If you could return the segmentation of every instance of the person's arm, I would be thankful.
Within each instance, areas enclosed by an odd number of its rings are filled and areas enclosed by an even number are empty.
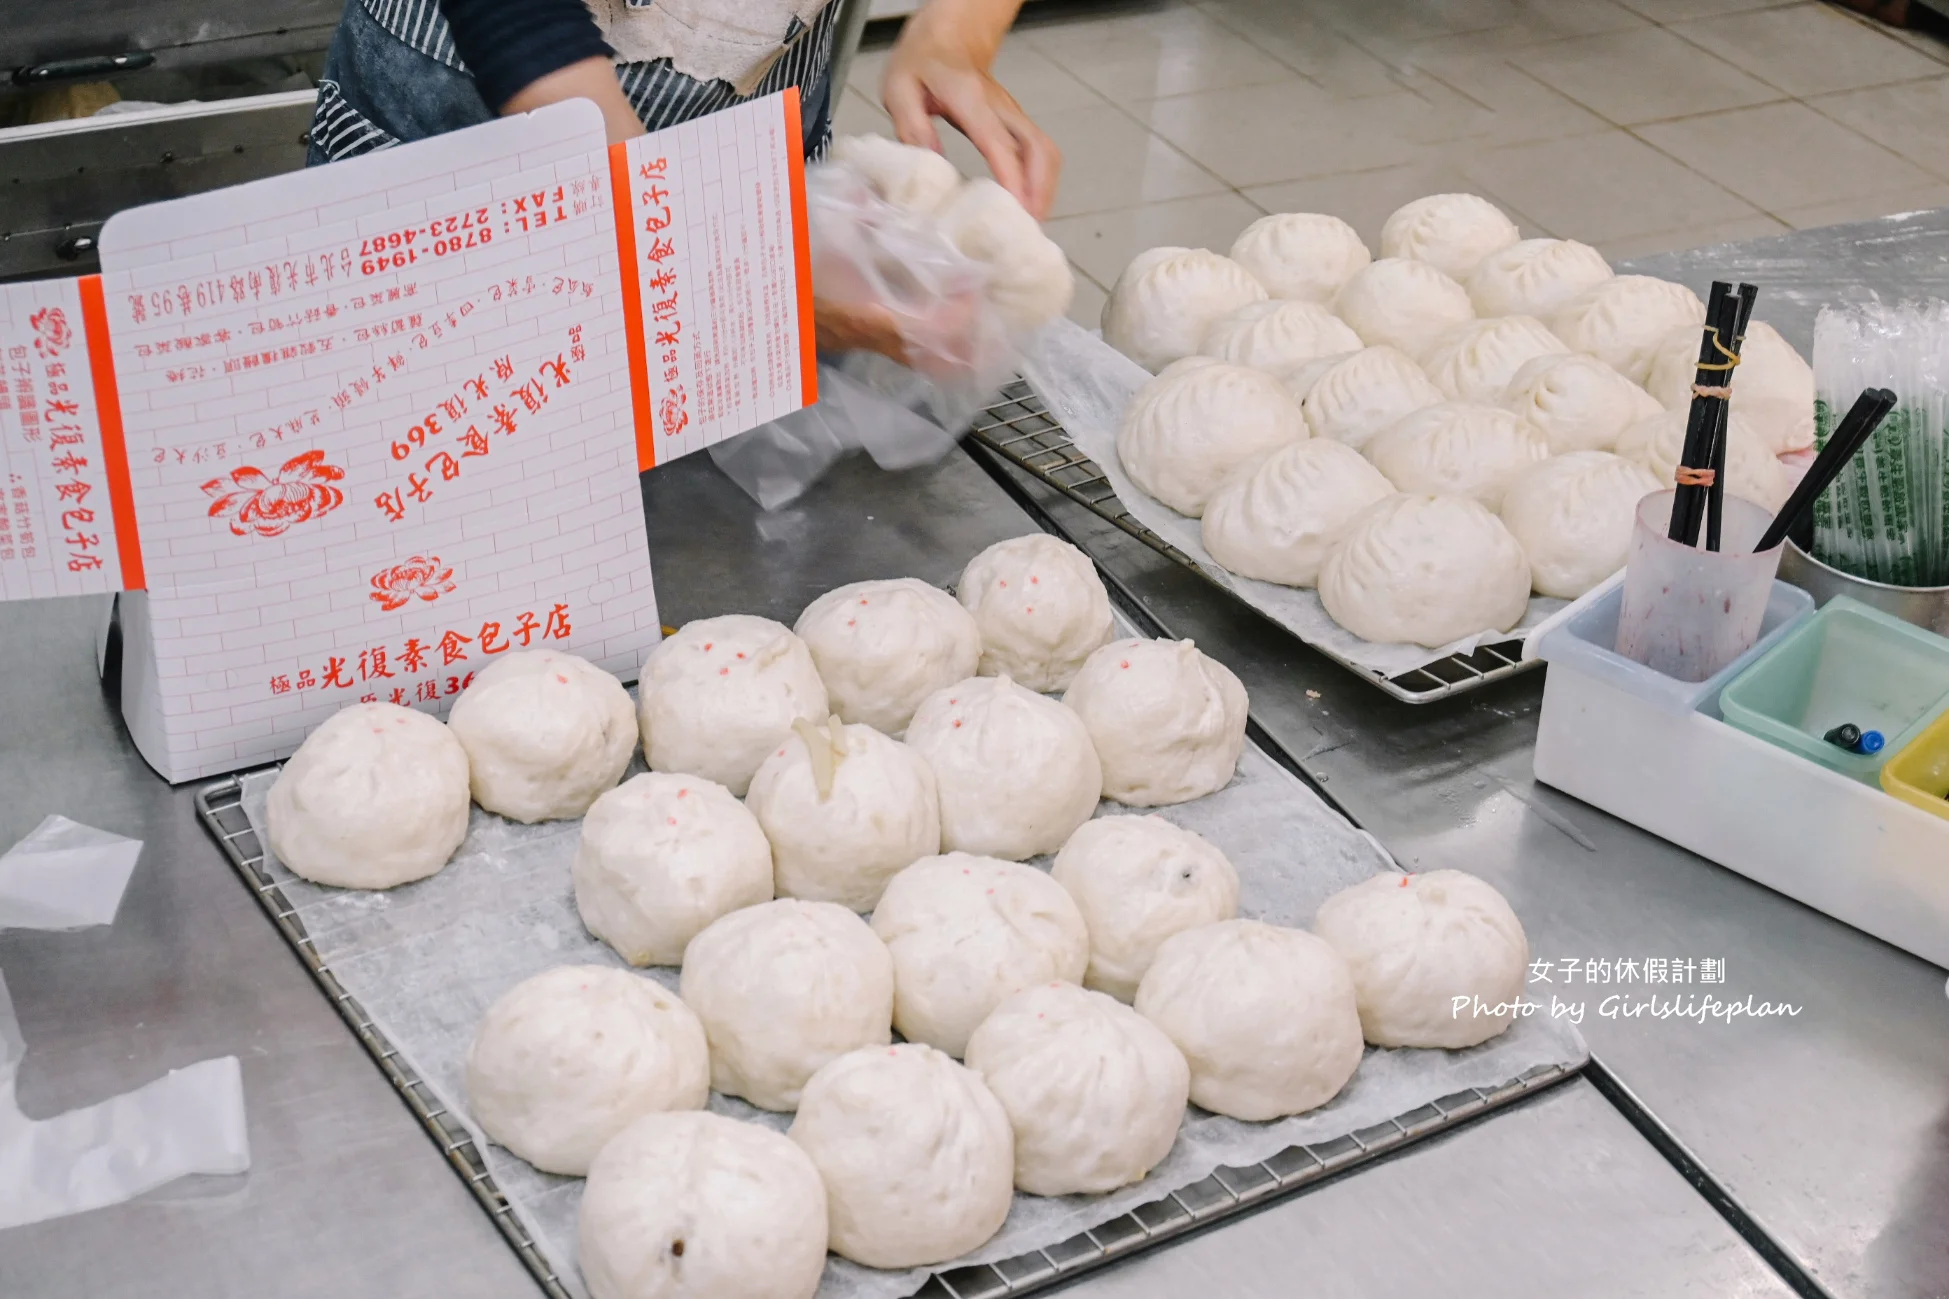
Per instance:
[[[611,143],[643,134],[644,129],[621,88],[607,45],[583,0],[440,0],[459,54],[473,76],[484,102],[500,115],[518,113],[575,98],[588,98],[601,110]]]
[[[941,147],[933,118],[939,115],[957,128],[981,151],[996,179],[1039,218],[1046,216],[1053,202],[1061,168],[1061,151],[990,74],[990,68],[1023,0],[931,0],[907,21],[886,66],[881,95],[901,141],[937,150]]]

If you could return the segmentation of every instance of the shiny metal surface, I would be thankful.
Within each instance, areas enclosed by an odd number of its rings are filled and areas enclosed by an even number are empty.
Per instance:
[[[1535,782],[1530,767],[1542,681],[1519,678],[1430,708],[1406,708],[1342,677],[1337,667],[1203,582],[1017,470],[997,467],[1017,491],[1088,549],[1169,634],[1191,637],[1242,676],[1259,722],[1343,808],[1409,865],[1468,869],[1496,883],[1523,917],[1539,959],[1712,958],[1726,962],[1728,993],[1801,1006],[1798,1016],[1726,1025],[1597,1017],[1605,988],[1555,990],[1588,1006],[1583,1030],[1592,1047],[1794,1261],[1835,1296],[1931,1296],[1949,1293],[1949,1012],[1940,970]],[[1761,284],[1760,314],[1806,348],[1817,306],[1865,286],[1893,296],[1949,294],[1949,213],[1933,212],[1647,260],[1631,267],[1704,286],[1714,276]],[[1673,991],[1639,984],[1636,994]]]
[[[1942,636],[1949,633],[1949,586],[1921,588],[1899,587],[1849,575],[1810,556],[1788,539],[1782,552],[1779,578],[1810,593],[1819,608],[1836,596],[1845,595]]]
[[[1758,1256],[1704,1205],[1671,1167],[1651,1155],[1616,1111],[1585,1081],[1559,1087],[1511,1113],[1447,1136],[1300,1199],[1280,1203],[1242,1222],[1085,1278],[1063,1292],[1078,1299],[1134,1299],[1202,1295],[1235,1299],[1427,1299],[1431,1296],[1479,1295],[1744,1299],[1792,1293]]]
[[[246,1177],[171,1186],[133,1203],[0,1234],[0,1293],[23,1297],[428,1295],[531,1297],[536,1291],[506,1246],[265,920],[192,816],[190,790],[167,790],[136,757],[93,676],[96,601],[0,606],[0,842],[11,841],[52,810],[148,841],[116,925],[73,935],[0,933],[0,956],[30,1045],[20,1092],[28,1113],[42,1116],[135,1086],[170,1067],[229,1051],[242,1058],[256,1165]],[[1295,1260],[1322,1294],[1366,1294],[1375,1272],[1370,1239],[1346,1232],[1350,1216],[1415,1236],[1437,1203],[1450,1241],[1479,1241],[1481,1268],[1456,1285],[1456,1258],[1398,1249],[1392,1284],[1447,1294],[1539,1294],[1560,1291],[1565,1257],[1601,1260],[1612,1294],[1777,1294],[1748,1251],[1638,1137],[1577,1083],[1577,1096],[1536,1100],[1467,1128],[1454,1139],[1126,1265],[1093,1284],[1144,1294],[1184,1294],[1175,1256],[1190,1249],[1199,1276],[1225,1294],[1290,1294]],[[842,467],[789,510],[764,516],[699,457],[661,469],[645,481],[665,622],[738,609],[790,619],[814,596],[838,582],[904,574],[951,582],[975,550],[1034,526],[971,460],[958,455],[933,468],[893,477],[858,461]],[[1264,703],[1284,708],[1299,691],[1258,683]],[[1321,675],[1346,692],[1374,693],[1321,664]],[[1548,1230],[1554,1249],[1533,1249],[1529,1232]],[[1557,1199],[1567,1211],[1537,1223]]]
[[[0,32],[5,32],[5,48],[0,60],[6,71],[56,60],[144,51],[159,54],[159,62],[178,63],[198,58],[223,58],[324,48],[343,10],[342,0],[154,0],[71,0],[53,5],[42,0],[0,0]]]
[[[196,1299],[335,1299],[368,1294],[533,1299],[535,1287],[493,1227],[310,980],[195,820],[190,789],[170,790],[140,761],[96,678],[94,656],[101,601],[67,600],[0,605],[0,844],[10,844],[52,812],[146,841],[115,924],[73,933],[0,931],[0,958],[28,1048],[18,1082],[19,1103],[31,1119],[98,1102],[200,1059],[234,1053],[242,1066],[254,1168],[242,1178],[189,1178],[123,1206],[0,1232],[0,1292],[9,1298],[195,1295]]]
[[[57,252],[63,241],[76,235],[95,237],[108,217],[124,209],[292,171],[302,167],[315,94],[303,90],[0,131],[0,177],[7,177],[6,200],[0,207],[0,279],[30,274],[91,272],[99,267],[93,251],[71,261]]]

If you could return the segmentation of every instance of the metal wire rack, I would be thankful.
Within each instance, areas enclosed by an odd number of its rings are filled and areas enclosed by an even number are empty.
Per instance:
[[[996,1299],[1027,1294],[1280,1197],[1290,1195],[1577,1075],[1582,1066],[1546,1065],[1494,1087],[1463,1090],[1369,1128],[1317,1145],[1293,1147],[1257,1165],[1220,1169],[1211,1176],[1066,1241],[1001,1262],[954,1269],[931,1276],[919,1294],[922,1299]],[[194,795],[198,816],[278,929],[550,1299],[572,1298],[516,1214],[486,1165],[469,1132],[449,1113],[324,962],[292,905],[264,865],[264,853],[242,807],[244,774],[207,784]]]
[[[975,417],[971,433],[981,445],[1148,546],[1224,589],[1201,565],[1130,515],[1099,466],[1077,447],[1025,380],[1007,384],[996,402]],[[1413,704],[1427,703],[1469,691],[1540,665],[1540,660],[1523,661],[1521,636],[1481,646],[1471,654],[1456,654],[1389,678],[1316,645],[1314,649],[1395,698]]]
[[[470,1133],[447,1111],[428,1086],[375,1025],[355,997],[343,987],[317,951],[300,918],[264,865],[264,855],[242,807],[242,776],[233,776],[199,789],[194,797],[198,816],[333,1005],[499,1229],[549,1299],[573,1299],[515,1213],[487,1167]]]

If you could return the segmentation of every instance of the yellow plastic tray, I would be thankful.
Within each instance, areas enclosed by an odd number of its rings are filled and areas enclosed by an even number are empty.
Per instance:
[[[1949,713],[1934,721],[1882,766],[1879,777],[1882,788],[1889,794],[1941,818],[1949,819]]]

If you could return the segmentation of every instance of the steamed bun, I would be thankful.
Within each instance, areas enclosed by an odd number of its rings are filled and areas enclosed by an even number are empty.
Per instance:
[[[976,555],[959,577],[956,597],[974,618],[982,641],[977,673],[983,676],[1007,675],[1031,691],[1053,691],[1065,688],[1088,655],[1113,636],[1113,622],[1107,592],[1090,559],[1069,542],[1039,532],[995,543]]]
[[[1192,641],[1134,638],[1110,642],[1090,655],[1062,699],[1083,720],[1101,763],[1103,796],[1133,807],[1150,807],[1185,802],[1226,787],[1235,772],[1244,740],[1248,706],[1245,688],[1227,667],[1197,650]]]
[[[1378,503],[1357,519],[1324,564],[1319,589],[1326,612],[1348,630],[1368,641],[1412,643],[1434,648],[1486,631],[1508,631],[1526,614],[1531,582],[1527,560],[1519,542],[1493,513],[1471,498],[1460,496],[1398,495]]]
[[[1555,315],[1573,296],[1614,275],[1611,267],[1595,249],[1576,241],[1542,238],[1524,240],[1487,255],[1466,280],[1466,287],[1479,315],[1486,317],[1524,315],[1546,320]]]
[[[1215,845],[1155,814],[1104,816],[1088,821],[1073,834],[1054,859],[1051,875],[1075,899],[1089,933],[1090,953],[1084,985],[1131,1002],[1160,945],[1175,933],[1236,916],[1240,884],[1236,870]]]
[[[825,593],[806,607],[793,629],[810,653],[833,710],[847,723],[862,723],[894,737],[903,732],[919,702],[936,689],[975,673],[981,650],[981,632],[972,616],[949,594],[915,578],[852,583]]]
[[[1430,381],[1420,367],[1404,353],[1392,346],[1380,345],[1357,351],[1319,372],[1303,395],[1302,412],[1314,437],[1331,439],[1359,451],[1375,436],[1407,414],[1445,400],[1445,394]]]
[[[1648,393],[1597,358],[1581,353],[1560,353],[1536,357],[1518,369],[1499,398],[1503,406],[1544,433],[1553,455],[1585,450],[1608,451],[1614,448],[1621,433],[1633,424],[1658,413],[1658,403]]]
[[[1496,402],[1522,366],[1538,357],[1568,353],[1568,349],[1538,321],[1526,315],[1477,320],[1443,333],[1423,359],[1423,368],[1430,380],[1452,400],[1485,403]]]
[[[1520,474],[1508,488],[1501,509],[1502,520],[1522,546],[1531,568],[1533,590],[1539,595],[1575,599],[1625,565],[1639,504],[1644,497],[1660,490],[1659,480],[1641,464],[1603,451],[1577,451],[1541,462]]]
[[[1016,684],[1005,676],[972,678],[935,693],[916,712],[906,740],[935,773],[940,806],[942,848],[1018,860],[1055,851],[1094,810],[1103,790],[1102,769],[1087,727],[1074,710]]]
[[[1033,867],[965,853],[952,853],[922,860],[893,878],[871,919],[872,928],[891,953],[894,981],[893,1023],[907,1040],[923,1042],[956,1057],[962,1055],[971,1034],[1005,997],[1050,980],[1081,982],[1087,967],[1090,941],[1081,915],[1070,895],[1046,873]]]
[[[1266,289],[1237,263],[1204,249],[1161,247],[1137,255],[1117,279],[1106,301],[1101,320],[1104,341],[1153,372],[1180,358],[1196,353],[1213,324],[1239,307],[1267,298]]]
[[[989,178],[969,179],[937,209],[939,231],[966,256],[988,267],[987,298],[1011,325],[1031,330],[1066,312],[1073,294],[1073,276],[1064,251],[1044,233],[1039,223],[1010,192]]]
[[[1232,247],[1230,256],[1277,298],[1330,304],[1345,281],[1371,261],[1371,254],[1352,227],[1339,218],[1323,214],[1291,213],[1264,216],[1245,228]]]
[[[726,615],[689,622],[650,651],[640,676],[638,703],[646,758],[652,770],[700,775],[743,797],[757,768],[800,718],[821,724],[830,713],[827,693],[808,647],[789,629],[773,620],[745,615]]]
[[[1304,416],[1277,380],[1261,371],[1214,361],[1160,375],[1145,385],[1128,404],[1118,429],[1115,448],[1125,471],[1139,488],[1181,514],[1198,518],[1213,491],[1230,472],[1259,455],[1308,436]]]
[[[1450,869],[1403,876],[1380,874],[1330,897],[1318,910],[1314,931],[1345,958],[1352,973],[1363,1035],[1376,1046],[1460,1049],[1488,1041],[1510,1026],[1526,988],[1530,948],[1520,922],[1498,891],[1475,876]],[[1456,998],[1468,999],[1467,1006],[1457,1009]]]
[[[508,652],[477,673],[451,711],[447,726],[467,751],[474,800],[485,809],[524,823],[577,817],[620,779],[637,744],[636,718],[626,691],[616,677],[578,656],[552,651]]]
[[[828,159],[854,169],[877,195],[898,207],[920,212],[933,212],[960,188],[963,179],[953,163],[939,153],[878,135],[836,136],[829,148]]]
[[[1660,343],[1678,329],[1702,329],[1706,307],[1690,289],[1669,281],[1641,275],[1625,275],[1602,280],[1567,301],[1549,322],[1551,331],[1572,350],[1589,353],[1606,362],[1633,382],[1643,384]]]
[[[1726,491],[1773,511],[1783,505],[1792,487],[1784,466],[1767,449],[1764,438],[1737,412],[1728,419],[1726,463]],[[1625,431],[1618,440],[1617,454],[1641,463],[1655,475],[1664,487],[1675,486],[1676,467],[1682,457],[1689,411],[1681,407],[1648,417]]]
[[[1394,486],[1353,448],[1322,437],[1285,446],[1228,478],[1213,495],[1202,518],[1202,540],[1214,560],[1236,575],[1298,587],[1314,586],[1327,551],[1348,524],[1367,507],[1395,492]]]
[[[1359,349],[1361,342],[1351,329],[1323,306],[1309,301],[1271,300],[1247,304],[1217,321],[1204,340],[1201,352],[1217,359],[1279,374],[1310,360]]]
[[[1492,406],[1450,401],[1411,413],[1366,446],[1367,459],[1401,492],[1474,497],[1492,510],[1498,508],[1509,482],[1524,469],[1548,457],[1548,445],[1542,434],[1509,412]]]
[[[1404,205],[1387,219],[1380,238],[1383,258],[1408,258],[1425,262],[1457,281],[1465,279],[1486,257],[1516,243],[1521,237],[1516,225],[1494,205],[1474,194],[1454,193],[1427,196]]]
[[[1471,321],[1476,314],[1464,288],[1432,265],[1422,261],[1388,257],[1368,265],[1349,279],[1336,299],[1335,312],[1370,346],[1386,344],[1416,358],[1447,329]]]

